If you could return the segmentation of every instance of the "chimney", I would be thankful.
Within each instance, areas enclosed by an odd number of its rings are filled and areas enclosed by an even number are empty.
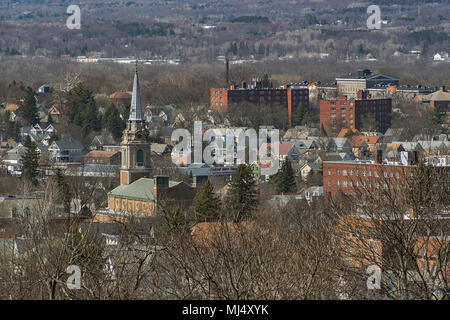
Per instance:
[[[378,164],[382,164],[383,158],[383,153],[381,149],[378,149],[376,152],[375,163]]]
[[[441,89],[443,92],[448,92],[446,90],[446,86],[442,86]]]
[[[163,196],[167,194],[167,191],[169,187],[169,177],[167,176],[162,176],[158,175],[154,177],[154,179],[153,194],[156,201],[160,200]]]
[[[193,182],[192,186],[195,188],[199,188],[200,187],[208,180],[208,176],[206,175],[194,175],[193,178]]]
[[[243,89],[247,89],[247,83],[246,82],[242,82],[242,87]]]
[[[230,89],[233,90],[235,90],[235,86],[233,83],[231,86],[230,84]]]

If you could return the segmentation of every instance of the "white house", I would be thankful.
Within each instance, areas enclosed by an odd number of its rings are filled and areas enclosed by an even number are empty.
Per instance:
[[[447,61],[449,57],[449,56],[447,52],[439,52],[441,53],[436,53],[433,58],[434,61]]]
[[[50,156],[51,160],[58,162],[72,162],[78,160],[82,153],[83,147],[78,141],[74,140],[73,141],[69,140],[62,140],[58,141],[54,141],[48,149]]]

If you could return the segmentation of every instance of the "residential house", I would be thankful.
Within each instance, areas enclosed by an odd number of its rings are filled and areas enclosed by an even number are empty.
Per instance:
[[[120,147],[115,140],[111,134],[105,134],[103,135],[98,135],[94,137],[91,143],[88,147],[89,150],[103,150],[114,151],[112,150],[120,151]]]
[[[310,203],[312,200],[313,202],[313,198],[315,198],[323,196],[323,187],[321,186],[313,186],[308,188],[303,191],[304,198]]]
[[[280,161],[280,165],[287,158],[291,161],[298,161],[300,156],[300,153],[298,149],[291,143],[278,143],[278,160]],[[269,156],[269,155],[272,149],[273,151],[273,145],[270,143],[263,143],[260,148],[259,150],[259,154],[261,155],[265,155]]]
[[[352,151],[352,146],[350,141],[348,138],[340,137],[335,137],[337,138],[330,139],[327,148],[328,151],[340,153],[342,152],[347,153],[351,153]]]
[[[72,162],[80,160],[83,147],[78,141],[74,140],[60,140],[58,141],[54,141],[48,149],[50,153],[50,159],[56,162]]]
[[[322,165],[319,163],[307,163],[300,167],[300,174],[303,179],[304,180],[306,181],[308,177],[308,175],[312,172],[317,173],[321,171],[322,169]]]

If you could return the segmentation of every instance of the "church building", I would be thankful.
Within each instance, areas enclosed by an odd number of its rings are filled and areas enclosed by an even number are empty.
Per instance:
[[[194,181],[192,186],[184,182],[170,181],[168,176],[151,176],[151,146],[148,131],[146,127],[140,96],[139,80],[137,66],[134,78],[131,106],[127,126],[123,133],[121,145],[122,160],[120,174],[120,185],[108,193],[108,208],[110,212],[130,214],[155,215],[158,207],[159,202],[170,199],[171,202],[185,207],[191,204],[199,186],[206,181],[207,176],[193,176]]]

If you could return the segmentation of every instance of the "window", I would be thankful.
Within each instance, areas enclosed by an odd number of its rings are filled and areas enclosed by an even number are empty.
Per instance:
[[[337,175],[340,175],[340,169],[337,169]]]
[[[347,176],[347,170],[343,170],[342,173],[343,176]]]
[[[341,117],[345,118],[347,116],[345,115],[347,114],[343,113],[342,112]]]
[[[363,170],[363,177],[366,177],[366,172],[367,171]]]
[[[336,117],[336,115],[337,114],[333,113],[331,115],[332,118]]]
[[[345,189],[347,186],[347,181],[343,181],[342,184]]]
[[[331,186],[331,182],[332,181],[328,180],[328,186]]]
[[[13,207],[15,208],[12,208],[12,217],[15,218],[17,217],[17,208]]]
[[[139,149],[137,152],[136,159],[137,164],[142,166],[144,161],[144,155],[143,150]]]
[[[329,168],[328,170],[328,174],[330,177],[331,173],[331,170]]]
[[[337,186],[340,186],[340,182],[341,181],[337,180]]]
[[[350,170],[350,176],[353,176],[353,170]]]
[[[378,172],[376,171],[374,171],[374,177],[378,177]]]
[[[359,176],[359,170],[356,170],[356,176]]]
[[[370,171],[368,171],[368,176],[371,177],[372,176],[372,172]]]

